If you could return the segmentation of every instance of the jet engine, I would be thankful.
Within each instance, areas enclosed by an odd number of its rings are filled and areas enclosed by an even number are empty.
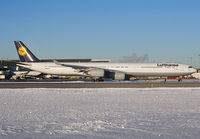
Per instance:
[[[125,80],[126,78],[126,77],[125,73],[116,72],[112,72],[111,74],[111,78],[114,80]]]
[[[107,79],[118,80],[129,80],[129,75],[127,75],[124,73],[118,72],[114,72],[106,71],[102,69],[92,69],[88,71],[88,75],[89,75],[95,78],[102,78],[106,79],[107,77]]]
[[[95,77],[104,77],[104,75],[105,71],[101,69],[91,69],[88,73],[90,76]]]

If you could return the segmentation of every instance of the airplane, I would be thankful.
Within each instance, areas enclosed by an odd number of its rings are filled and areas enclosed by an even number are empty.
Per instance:
[[[46,74],[54,75],[77,76],[81,76],[88,77],[92,79],[92,81],[103,81],[104,79],[121,80],[129,80],[130,77],[171,77],[169,76],[174,77],[174,76],[178,77],[182,76],[189,75],[196,72],[196,69],[195,69],[191,66],[185,64],[175,63],[117,63],[105,62],[107,63],[101,62],[102,63],[96,62],[65,62],[61,63],[55,60],[51,62],[42,62],[24,45],[22,41],[14,41],[20,60],[20,62],[16,65],[26,68]]]

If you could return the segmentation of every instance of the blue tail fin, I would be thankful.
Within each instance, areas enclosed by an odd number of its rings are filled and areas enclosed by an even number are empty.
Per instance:
[[[39,62],[40,60],[33,54],[32,53],[21,41],[14,41],[15,47],[16,45],[17,52],[19,56],[20,60],[20,62]]]

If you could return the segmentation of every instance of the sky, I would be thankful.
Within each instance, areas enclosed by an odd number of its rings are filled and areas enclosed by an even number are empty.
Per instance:
[[[0,0],[0,59],[18,59],[13,40],[20,40],[24,42],[39,59],[52,59],[63,58],[68,59],[81,58],[110,59],[115,61],[134,55],[141,57],[148,55],[148,62],[178,62],[188,64],[199,65],[200,55],[200,23],[200,0]]]

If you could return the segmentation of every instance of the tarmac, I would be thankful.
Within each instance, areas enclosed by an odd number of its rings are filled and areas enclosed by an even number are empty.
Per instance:
[[[44,80],[42,81],[1,81],[0,84],[0,88],[12,88],[10,89],[19,88],[181,88],[188,87],[186,88],[195,87],[200,87],[200,81],[198,80],[186,80],[181,82],[175,81],[167,81],[167,82],[155,80],[151,81],[142,80],[140,81],[122,81],[114,82],[110,81],[104,82],[99,82],[79,81],[61,81],[47,80],[49,81]]]

